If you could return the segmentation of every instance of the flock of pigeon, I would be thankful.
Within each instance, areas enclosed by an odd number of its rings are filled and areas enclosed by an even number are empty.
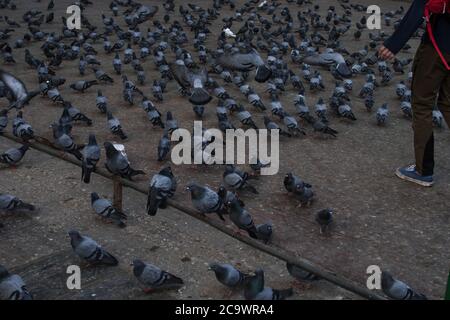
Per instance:
[[[234,0],[211,0],[207,7],[194,4],[175,4],[174,0],[166,1],[161,7],[141,4],[132,0],[112,0],[109,6],[110,14],[102,13],[100,26],[93,25],[84,15],[92,3],[88,0],[75,2],[81,9],[82,30],[69,30],[64,17],[61,32],[45,33],[45,25],[53,23],[55,1],[51,0],[45,13],[35,9],[24,12],[21,21],[14,21],[7,16],[0,18],[0,52],[4,64],[14,64],[19,57],[13,52],[24,47],[26,64],[37,73],[36,83],[30,92],[18,77],[0,69],[0,98],[5,97],[10,103],[0,110],[0,135],[6,131],[11,120],[13,135],[23,140],[23,146],[1,152],[0,162],[9,166],[17,166],[28,151],[30,141],[46,143],[76,157],[82,164],[81,180],[88,184],[101,158],[102,150],[93,133],[86,144],[74,142],[72,131],[77,123],[96,124],[60,94],[59,89],[69,80],[57,75],[65,61],[77,60],[80,79],[73,79],[69,87],[81,94],[89,93],[93,86],[99,88],[94,101],[99,112],[105,115],[109,131],[123,141],[128,139],[124,126],[112,113],[101,89],[102,85],[115,83],[115,76],[121,76],[124,104],[134,105],[137,99],[155,130],[162,130],[162,137],[155,149],[158,161],[166,161],[172,146],[171,135],[179,126],[172,109],[163,117],[156,104],[164,102],[167,84],[173,80],[178,84],[179,92],[191,104],[195,117],[202,119],[206,105],[213,100],[216,104],[218,126],[222,131],[235,128],[232,119],[238,120],[242,127],[258,129],[255,118],[260,116],[266,128],[279,131],[280,135],[293,139],[306,134],[305,126],[311,126],[315,134],[336,138],[339,133],[330,126],[332,115],[356,122],[350,94],[353,90],[352,77],[365,77],[366,81],[358,94],[370,113],[375,104],[374,91],[390,84],[394,73],[404,73],[412,59],[396,60],[391,65],[379,59],[374,50],[388,35],[384,32],[370,33],[370,42],[360,51],[349,53],[342,44],[340,37],[350,31],[357,41],[366,30],[366,17],[355,23],[352,19],[354,12],[366,12],[366,6],[339,0],[338,7],[330,6],[325,16],[318,13],[320,7],[309,0],[286,0],[297,9],[292,11],[279,0],[264,1],[250,0],[237,4]],[[193,181],[185,187],[191,193],[192,205],[203,214],[217,214],[223,221],[227,215],[235,226],[253,238],[269,244],[273,231],[272,223],[256,224],[239,195],[246,192],[259,195],[251,180],[260,178],[260,169],[268,165],[259,161],[251,166],[252,172],[246,172],[233,165],[224,165],[223,184],[216,190]],[[264,270],[258,269],[252,274],[247,274],[226,263],[211,263],[210,267],[219,282],[228,287],[243,289],[245,299],[284,299],[292,295],[292,289],[277,290],[264,286]],[[27,107],[37,95],[47,97],[50,103],[61,106],[61,117],[51,124],[54,141],[47,141],[35,133],[26,114]],[[146,210],[151,217],[167,206],[167,201],[177,191],[177,179],[169,165],[165,165],[150,179]],[[134,274],[146,291],[181,288],[184,284],[182,279],[151,264],[137,259],[132,262]],[[117,265],[119,260],[89,237],[73,229],[69,234],[73,251],[82,259],[94,265]],[[110,173],[130,180],[146,173],[132,167],[122,145],[106,140],[103,144],[106,155],[105,166]],[[11,274],[0,265],[0,299],[32,299],[21,276]],[[313,187],[291,171],[284,178],[284,188],[302,206],[309,206],[315,198]],[[116,208],[109,200],[91,193],[92,207],[96,214],[122,228],[126,226],[127,215]],[[396,299],[424,299],[405,284],[383,271],[382,281],[383,291],[390,297]],[[322,92],[327,85],[321,75],[328,71],[335,80],[332,96],[327,100],[320,96],[312,112],[304,99],[307,92]],[[412,75],[410,71],[407,78],[396,85],[395,91],[400,100],[400,110],[411,119],[411,93],[409,86]],[[8,211],[37,210],[34,206],[12,195],[0,193],[0,210]],[[326,232],[334,217],[333,209],[322,209],[315,216],[322,232]],[[286,268],[292,276],[301,281],[318,281],[317,276],[288,263]],[[298,92],[293,102],[297,115],[287,112],[278,98],[289,89]],[[211,33],[209,26],[214,23],[223,23],[215,48],[205,42]],[[401,6],[398,10],[384,13],[384,23],[395,27],[404,11]],[[377,123],[383,126],[389,119],[389,107],[384,103],[375,113]],[[147,89],[148,78],[142,63],[151,59],[157,75]],[[270,104],[266,104],[251,83],[252,79],[265,85]],[[0,8],[19,10],[12,0],[0,0]],[[41,55],[33,55],[26,47],[40,43]],[[225,88],[235,85],[243,97],[233,97]],[[442,116],[437,108],[432,116],[436,125],[442,126]],[[111,62],[116,75],[108,75],[101,67]],[[27,26],[24,37],[13,39],[15,30]],[[205,133],[200,149],[204,150],[212,141]],[[287,66],[288,59],[299,67],[299,74]],[[135,74],[124,74],[123,65],[130,65]],[[163,22],[153,18],[163,9]],[[224,15],[221,11],[228,7],[233,14]],[[101,49],[106,55],[105,59],[96,57]],[[185,48],[189,42],[195,50],[190,52]],[[118,24],[122,19],[126,25],[125,29]],[[153,101],[146,94],[150,90]]]

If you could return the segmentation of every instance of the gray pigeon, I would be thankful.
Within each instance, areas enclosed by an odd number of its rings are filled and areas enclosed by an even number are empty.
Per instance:
[[[100,198],[98,194],[94,192],[95,193],[91,193],[91,205],[96,214],[105,219],[110,220],[117,225],[122,228],[126,226],[125,221],[127,218],[126,214],[113,207],[112,203],[108,199]]]
[[[31,294],[29,293],[25,283],[22,278],[18,275],[14,274],[10,274],[4,266],[0,265],[0,300],[32,300],[33,298]]]
[[[177,289],[181,288],[184,284],[182,279],[157,267],[157,266],[136,259],[132,262],[133,270],[133,274],[144,287],[144,292],[148,293],[152,291],[159,290],[164,290]]]
[[[270,242],[272,238],[273,234],[273,226],[271,222],[269,222],[267,223],[261,224],[256,226],[257,233],[257,237],[258,239],[263,241],[266,244]]]
[[[27,203],[12,195],[0,193],[0,210],[12,211],[17,210],[23,210],[23,209],[32,211],[36,210],[35,206],[32,205]]]
[[[94,134],[90,134],[88,144],[84,148],[82,153],[83,157],[82,164],[82,180],[86,183],[90,182],[91,173],[95,170],[97,164],[100,159],[101,154],[101,150],[97,143],[96,138]]]
[[[264,272],[262,269],[258,269],[255,271],[255,275],[247,278],[245,287],[244,292],[244,296],[246,300],[283,300],[293,295],[293,291],[292,288],[280,290],[273,289],[269,287],[265,287],[264,278]]]
[[[416,292],[403,282],[394,278],[391,274],[385,271],[382,271],[381,280],[382,291],[389,297],[396,300],[425,300],[428,298],[424,295]]]
[[[164,208],[168,205],[166,204],[167,198],[171,198],[174,194],[176,190],[177,184],[176,178],[174,176],[170,166],[167,166],[160,170],[159,173],[153,176],[150,182],[147,200],[147,213],[152,216],[156,215],[158,208]]]
[[[37,90],[32,92],[28,92],[23,82],[11,74],[0,69],[0,79],[8,89],[12,96],[10,100],[10,104],[8,110],[13,108],[20,109],[24,107],[24,105],[28,104],[30,100],[34,97],[39,94],[40,90]]]
[[[19,163],[22,159],[29,148],[30,147],[26,144],[24,145],[23,145],[19,148],[12,148],[7,150],[7,151],[0,155],[0,163],[9,164],[7,165],[13,166]]]
[[[123,129],[119,120],[112,115],[112,112],[108,111],[106,112],[107,116],[107,121],[108,127],[112,134],[119,136],[122,140],[123,140],[127,139],[127,135],[124,133]]]
[[[74,155],[77,159],[81,161],[83,157],[80,151],[79,150],[84,147],[83,146],[79,146],[74,142],[69,133],[67,129],[62,125],[53,123],[51,126],[53,130],[53,136],[55,140],[55,144],[60,148],[64,150],[64,151]]]
[[[187,185],[186,189],[191,193],[191,197],[192,203],[197,210],[202,214],[213,213],[217,214],[221,220],[225,220],[222,215],[226,212],[224,206],[224,204],[218,194],[207,186],[201,186],[194,182],[192,182]]]
[[[82,236],[77,230],[72,230],[68,233],[71,239],[71,245],[73,250],[79,257],[92,264],[99,265],[105,265],[114,266],[118,265],[118,260],[113,256],[105,250],[92,239],[86,236]]]
[[[32,139],[34,139],[34,132],[30,124],[29,124],[23,119],[23,115],[22,111],[19,111],[16,116],[16,117],[13,121],[13,135],[26,141]]]
[[[217,280],[222,284],[230,288],[238,288],[244,285],[246,280],[249,275],[245,274],[229,264],[215,263],[209,263],[209,270],[214,271]]]
[[[226,165],[225,173],[224,171],[223,176],[223,180],[226,187],[235,190],[247,189],[248,190],[255,194],[258,194],[258,192],[253,186],[248,183],[248,180],[250,177],[248,173],[240,171],[232,165]]]
[[[234,199],[234,201],[227,203],[227,205],[230,209],[230,220],[240,229],[246,231],[251,238],[258,239],[257,234],[257,230],[254,223],[252,216],[250,214],[245,208],[241,207],[238,201]]]
[[[141,170],[136,170],[131,167],[129,162],[127,158],[119,151],[115,148],[113,144],[109,142],[105,142],[104,145],[106,152],[107,159],[105,165],[106,168],[110,173],[121,176],[123,178],[127,178],[130,180],[137,175],[143,175],[146,173]]]
[[[348,67],[345,60],[342,55],[328,48],[326,52],[320,53],[314,53],[309,55],[305,57],[303,61],[308,64],[313,65],[327,66],[332,65],[336,65],[336,72],[342,77],[346,78],[350,78],[352,75],[351,71]]]
[[[331,209],[327,209],[329,208],[321,210],[318,212],[317,212],[315,220],[320,226],[320,233],[322,233],[326,231],[331,223],[333,222],[334,211]]]
[[[223,67],[232,70],[247,72],[251,70],[256,66],[256,71],[255,80],[258,82],[264,82],[268,80],[272,75],[272,71],[269,66],[266,65],[257,51],[252,49],[247,53],[227,53],[220,55],[217,59],[217,63]]]
[[[379,125],[383,125],[387,122],[389,113],[388,107],[387,103],[384,103],[377,111],[376,116],[377,124]]]
[[[98,84],[98,81],[96,80],[89,81],[83,80],[79,80],[74,83],[70,85],[70,88],[74,90],[82,93],[89,88],[94,85]]]
[[[189,70],[187,66],[185,65],[183,60],[176,60],[175,63],[171,64],[170,69],[173,76],[180,86],[184,89],[192,89],[189,99],[190,102],[195,105],[204,105],[211,101],[212,98],[208,92],[204,87],[208,78],[207,72],[203,68],[200,72],[196,73]]]

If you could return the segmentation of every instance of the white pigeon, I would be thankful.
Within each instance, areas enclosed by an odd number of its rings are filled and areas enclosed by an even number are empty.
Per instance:
[[[224,29],[223,32],[224,32],[226,37],[230,38],[234,38],[237,36],[228,28]]]

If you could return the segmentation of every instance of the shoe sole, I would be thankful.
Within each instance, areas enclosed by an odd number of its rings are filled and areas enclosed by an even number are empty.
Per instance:
[[[415,179],[407,176],[401,173],[400,168],[398,169],[397,169],[395,173],[397,177],[401,178],[400,179],[408,181],[425,187],[430,187],[435,183],[433,182],[426,182]]]

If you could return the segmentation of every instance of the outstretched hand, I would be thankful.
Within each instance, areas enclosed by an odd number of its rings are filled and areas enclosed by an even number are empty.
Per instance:
[[[382,44],[378,51],[378,56],[384,60],[389,60],[393,58],[394,58],[395,55],[387,48],[383,45]]]

